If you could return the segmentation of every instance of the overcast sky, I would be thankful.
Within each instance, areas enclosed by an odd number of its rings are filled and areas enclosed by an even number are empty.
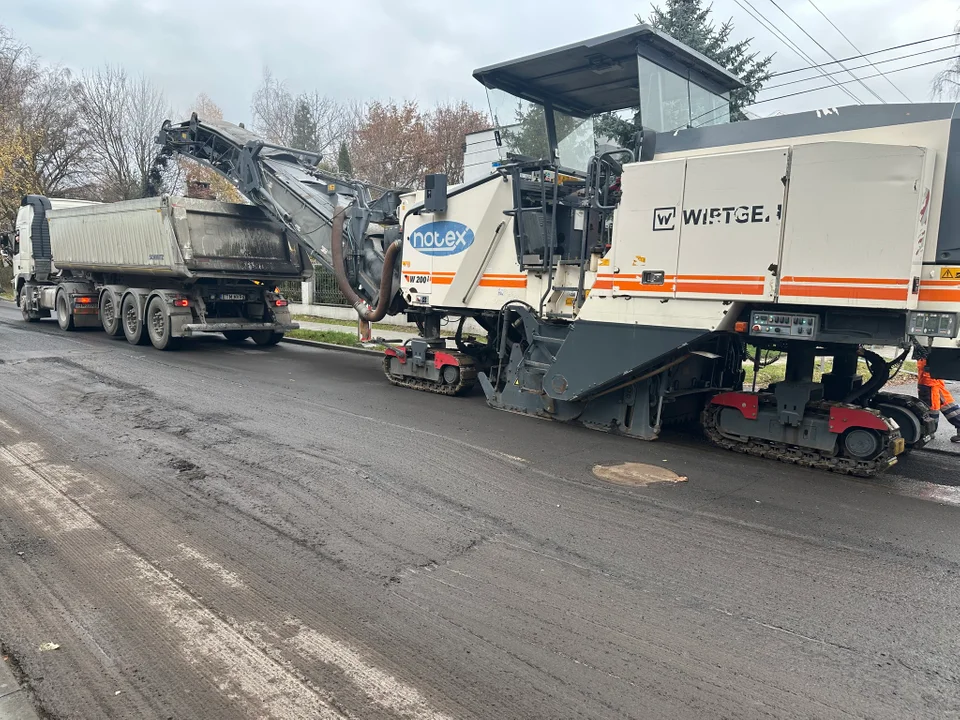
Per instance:
[[[46,61],[81,70],[110,62],[147,75],[162,87],[173,109],[180,113],[203,91],[222,107],[227,121],[249,121],[250,99],[266,65],[296,92],[316,90],[341,99],[408,98],[427,103],[463,98],[485,109],[484,89],[470,76],[475,68],[627,27],[635,22],[634,13],[649,14],[649,3],[618,0],[405,0],[354,0],[335,2],[316,0],[91,0],[1,0],[0,21]],[[960,0],[813,0],[863,53],[948,33],[960,17]],[[764,53],[775,53],[774,69],[787,70],[806,64],[732,0],[714,0],[714,16],[719,20],[733,18],[736,38],[754,37],[753,47]],[[817,12],[809,0],[775,0],[837,58],[857,54]],[[849,98],[836,89],[758,105],[758,115],[850,104]],[[751,0],[752,5],[820,63],[830,59],[768,0]],[[889,75],[914,102],[930,100],[930,82],[940,64]],[[884,70],[959,53],[949,49],[879,66]],[[891,101],[903,98],[882,79],[866,81],[880,96]],[[825,84],[823,80],[766,92],[761,98]],[[875,100],[858,84],[846,86],[866,102]],[[950,44],[944,40],[898,52],[911,52]]]

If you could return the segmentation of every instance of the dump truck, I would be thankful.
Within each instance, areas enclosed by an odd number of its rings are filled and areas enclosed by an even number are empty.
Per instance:
[[[151,344],[159,350],[172,350],[186,338],[205,333],[220,333],[233,343],[251,339],[259,346],[276,345],[288,330],[297,329],[290,316],[288,303],[276,290],[280,282],[307,279],[314,273],[308,253],[258,207],[175,196],[158,197],[102,204],[29,195],[24,198],[17,217],[12,249],[15,297],[25,322],[35,322],[55,314],[61,330],[101,326],[109,336],[124,336],[131,344]]]

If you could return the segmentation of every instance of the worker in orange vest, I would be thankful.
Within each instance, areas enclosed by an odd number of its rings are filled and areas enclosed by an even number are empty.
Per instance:
[[[920,400],[930,407],[934,413],[940,412],[958,431],[950,440],[955,443],[960,443],[960,407],[946,387],[943,381],[932,377],[926,370],[927,358],[929,354],[929,349],[921,345],[914,339],[913,344],[913,357],[917,361],[918,379],[918,395]]]

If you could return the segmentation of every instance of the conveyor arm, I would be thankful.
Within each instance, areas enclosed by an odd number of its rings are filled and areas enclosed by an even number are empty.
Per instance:
[[[333,271],[340,286],[362,317],[371,320],[381,319],[389,311],[398,311],[403,302],[399,294],[399,256],[402,244],[396,210],[399,204],[399,192],[392,190],[384,191],[374,200],[370,185],[325,173],[318,168],[320,155],[271,144],[241,126],[221,121],[201,121],[194,112],[190,120],[175,125],[165,121],[156,142],[164,147],[212,167],[234,184],[243,195],[288,229],[319,261]]]

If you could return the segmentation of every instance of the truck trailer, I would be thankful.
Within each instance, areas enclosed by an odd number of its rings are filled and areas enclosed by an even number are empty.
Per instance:
[[[298,327],[291,319],[287,301],[275,290],[280,282],[310,278],[314,270],[304,247],[288,238],[288,232],[256,206],[172,196],[165,196],[105,204],[47,198],[31,194],[23,199],[17,218],[12,252],[16,301],[26,322],[35,322],[55,312],[61,330],[101,326],[109,336],[124,335],[131,344],[151,343],[159,350],[173,349],[184,339],[204,333],[222,333],[230,342],[243,342],[250,338],[259,346],[276,345],[287,331]]]

